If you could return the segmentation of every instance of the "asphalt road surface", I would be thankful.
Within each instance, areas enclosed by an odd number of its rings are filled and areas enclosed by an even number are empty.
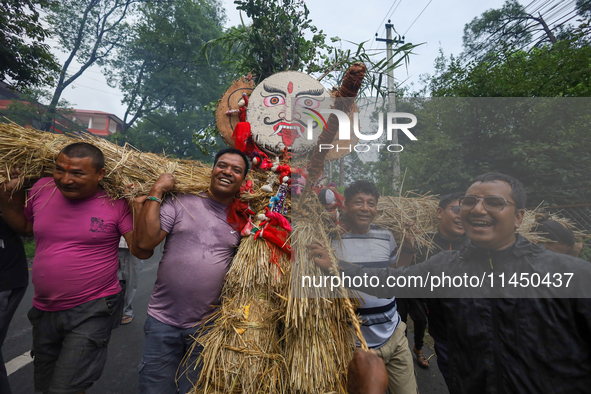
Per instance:
[[[88,390],[86,394],[132,394],[138,392],[138,375],[137,368],[141,359],[144,339],[143,327],[146,317],[147,307],[156,277],[158,262],[161,256],[160,246],[153,257],[143,262],[143,267],[140,275],[138,288],[134,302],[134,308],[135,318],[129,325],[121,326],[113,331],[108,350],[108,360],[101,378]],[[20,305],[11,323],[6,340],[2,348],[4,360],[9,371],[9,379],[13,394],[34,394],[33,381],[33,365],[29,354],[32,344],[31,326],[26,316],[27,312],[32,305],[33,287],[30,283],[25,296]],[[430,359],[430,368],[420,368],[415,359],[415,371],[421,394],[430,393],[448,394],[443,378],[436,366],[436,355]],[[425,341],[426,345],[423,349],[428,358],[433,354],[432,343],[428,337]],[[409,342],[411,349],[413,344],[412,322],[409,322]]]

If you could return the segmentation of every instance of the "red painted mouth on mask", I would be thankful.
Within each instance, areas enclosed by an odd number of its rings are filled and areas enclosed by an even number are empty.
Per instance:
[[[274,132],[271,136],[276,135],[281,136],[283,142],[285,146],[291,146],[297,138],[303,137],[304,128],[300,124],[294,123],[289,123],[281,122],[274,126]]]

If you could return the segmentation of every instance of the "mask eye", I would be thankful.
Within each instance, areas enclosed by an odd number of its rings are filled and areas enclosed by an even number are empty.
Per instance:
[[[271,107],[279,105],[284,105],[285,102],[283,97],[278,95],[272,95],[274,96],[269,96],[264,98],[264,105],[268,107]]]
[[[314,109],[319,107],[320,103],[318,100],[306,97],[302,97],[297,100],[296,103],[299,106]]]

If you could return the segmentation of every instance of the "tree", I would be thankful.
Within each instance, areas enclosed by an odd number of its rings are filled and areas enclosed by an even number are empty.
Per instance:
[[[16,88],[28,87],[32,85],[51,84],[53,80],[52,73],[58,70],[59,66],[56,62],[47,45],[42,42],[51,34],[48,30],[43,28],[39,20],[39,10],[45,10],[51,4],[49,0],[1,0],[0,5],[0,47],[0,80],[8,82],[9,86]]]
[[[203,112],[197,111],[186,111],[178,114],[172,111],[168,111],[163,109],[158,109],[148,116],[140,120],[124,134],[120,133],[116,133],[109,137],[111,141],[121,145],[126,142],[143,151],[147,151],[157,153],[164,153],[170,156],[178,158],[190,158],[207,162],[212,160],[208,154],[202,152],[193,140],[193,133],[196,127],[206,122]],[[210,142],[212,146],[216,142]]]
[[[332,36],[330,44],[326,42],[326,35],[314,25],[309,17],[309,11],[303,0],[235,0],[238,9],[245,12],[252,21],[252,25],[242,25],[228,29],[223,36],[208,43],[204,49],[206,55],[218,47],[225,52],[225,61],[234,68],[233,76],[238,77],[251,72],[260,81],[275,73],[290,70],[318,75],[319,79],[328,78],[333,86],[338,86],[350,66],[355,62],[360,61],[365,63],[368,69],[362,94],[386,96],[388,92],[382,85],[386,74],[390,69],[387,58],[383,58],[383,53],[371,54],[366,53],[364,43],[358,44],[356,51],[340,49],[332,45],[341,39]],[[399,67],[402,63],[407,62],[412,50],[419,45],[407,43],[393,49],[393,68]],[[376,62],[375,55],[381,57]]]
[[[128,142],[140,148],[155,151],[166,149],[168,153],[180,157],[201,157],[198,146],[192,143],[193,133],[204,134],[204,129],[210,123],[209,114],[203,110],[209,103],[218,99],[223,93],[227,80],[227,69],[220,66],[214,54],[208,62],[201,52],[201,47],[208,41],[222,35],[223,12],[217,1],[172,0],[165,2],[146,3],[140,7],[140,16],[129,42],[119,51],[112,68],[107,74],[110,85],[119,87],[124,93],[123,101],[127,106],[122,134],[114,137],[119,142]],[[208,135],[206,141],[213,144],[212,136]]]
[[[591,18],[591,0],[577,0],[576,5],[577,10],[578,14],[582,16],[587,18]]]
[[[128,21],[129,14],[134,11],[139,0],[63,0],[52,4],[48,13],[47,19],[56,35],[60,45],[68,55],[60,70],[56,87],[49,105],[48,114],[50,118],[55,114],[59,100],[65,88],[71,84],[90,67],[95,64],[102,66],[107,62],[115,49],[125,41],[130,28]],[[70,71],[71,66],[75,60],[81,66],[78,70]],[[47,122],[44,128],[48,130],[52,124]]]
[[[223,36],[211,42],[208,48],[210,50],[217,46],[223,47],[227,54],[227,62],[233,64],[236,77],[252,71],[260,81],[275,73],[288,70],[310,71],[316,71],[314,62],[322,49],[328,48],[325,42],[325,34],[314,26],[309,18],[309,10],[303,2],[290,0],[234,0],[238,10],[244,11],[247,16],[253,20],[252,25],[248,26],[244,25],[230,28]],[[306,33],[313,36],[310,40],[305,38]]]
[[[124,118],[124,131],[133,125],[137,119],[147,116],[157,109],[164,107],[173,107],[180,113],[191,99],[197,102],[194,106],[202,107],[215,99],[220,92],[225,73],[214,60],[208,63],[205,58],[200,56],[200,48],[208,41],[222,35],[221,25],[223,14],[217,2],[196,2],[192,0],[172,0],[164,3],[147,3],[141,7],[141,17],[134,30],[133,38],[119,52],[111,70],[107,72],[109,84],[120,88],[124,94],[123,103],[128,105]]]
[[[559,41],[552,47],[545,47],[528,52],[501,53],[489,61],[473,62],[463,68],[455,58],[448,62],[440,62],[438,73],[431,81],[431,96],[444,98],[425,102],[412,111],[421,120],[415,131],[419,141],[408,145],[402,158],[402,167],[406,166],[410,175],[405,183],[406,188],[443,193],[463,190],[474,176],[489,171],[509,173],[524,182],[532,206],[542,202],[560,204],[588,202],[587,190],[591,189],[591,182],[586,169],[591,167],[591,153],[587,148],[591,142],[587,99],[576,99],[591,96],[591,71],[588,66],[591,59],[591,45],[582,45],[575,39],[570,41]],[[482,98],[524,97],[533,99],[503,99],[491,100]],[[566,97],[571,99],[559,101],[551,97]],[[469,100],[461,97],[478,97]]]

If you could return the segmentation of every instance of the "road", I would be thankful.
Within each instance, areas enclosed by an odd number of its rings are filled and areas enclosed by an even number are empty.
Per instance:
[[[154,256],[148,260],[144,261],[134,305],[135,318],[129,325],[121,326],[113,331],[108,352],[108,360],[102,376],[87,392],[87,394],[122,394],[137,393],[138,387],[138,376],[137,367],[141,359],[144,335],[143,330],[143,324],[146,318],[146,310],[156,277],[158,262],[162,254],[159,247]],[[13,394],[30,394],[34,393],[33,384],[33,365],[28,354],[32,344],[31,326],[26,316],[28,309],[32,306],[33,287],[30,283],[26,294],[17,311],[9,329],[2,351],[9,373],[9,379]],[[440,373],[437,368],[435,356],[430,359],[431,366],[425,369],[421,368],[415,363],[415,370],[421,394],[430,393],[447,394],[447,389]],[[429,347],[430,342],[427,338],[424,350],[428,358],[434,352]],[[412,323],[409,323],[409,343],[412,349]],[[17,369],[10,374],[10,368]]]

